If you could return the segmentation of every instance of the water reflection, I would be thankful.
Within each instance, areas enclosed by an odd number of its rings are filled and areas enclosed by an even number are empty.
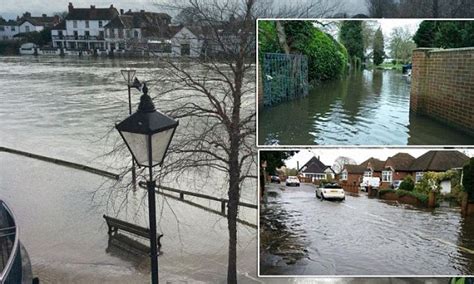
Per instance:
[[[361,72],[352,72],[344,78],[314,86],[307,97],[265,109],[259,113],[259,144],[304,145],[411,145],[417,144],[432,145],[438,144],[461,145],[474,144],[474,137],[470,137],[445,125],[429,119],[409,114],[410,81],[397,71],[387,70],[377,70],[371,71],[365,70]]]

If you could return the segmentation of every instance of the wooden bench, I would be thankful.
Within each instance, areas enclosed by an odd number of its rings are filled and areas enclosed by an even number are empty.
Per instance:
[[[150,229],[146,228],[121,220],[114,218],[109,216],[103,215],[104,220],[105,219],[108,226],[108,234],[111,236],[115,235],[118,231],[118,230],[122,230],[148,239],[150,238]],[[161,247],[161,239],[163,236],[163,234],[159,234],[157,238],[157,243],[158,251],[160,251]]]

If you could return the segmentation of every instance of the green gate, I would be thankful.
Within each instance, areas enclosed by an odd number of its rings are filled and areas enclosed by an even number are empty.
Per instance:
[[[303,55],[293,54],[265,53],[263,60],[263,76],[264,102],[264,106],[271,106],[279,103],[283,101],[291,100],[300,97],[306,96],[308,93],[308,66],[307,57]]]

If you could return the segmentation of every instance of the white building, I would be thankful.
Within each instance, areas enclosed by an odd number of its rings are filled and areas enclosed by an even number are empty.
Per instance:
[[[104,28],[118,13],[117,9],[112,5],[108,8],[97,8],[93,5],[88,8],[74,8],[71,2],[69,3],[68,10],[68,14],[65,18],[64,22],[54,27],[51,32],[52,33],[53,47],[65,48],[68,49],[91,50],[99,49],[100,50],[105,50],[106,46]]]
[[[7,21],[0,17],[0,40],[12,40],[14,35],[18,34],[19,32],[19,28],[17,22],[12,20]]]
[[[198,57],[202,54],[203,44],[203,40],[198,31],[195,31],[194,29],[186,27],[182,27],[177,33],[172,36],[171,40],[172,50],[172,54],[175,56],[179,56]]]

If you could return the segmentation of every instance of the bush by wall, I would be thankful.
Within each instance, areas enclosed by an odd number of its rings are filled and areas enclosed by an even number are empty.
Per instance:
[[[415,183],[411,175],[407,175],[401,183],[399,187],[399,189],[407,191],[413,191],[415,184]]]
[[[407,196],[411,196],[415,198],[421,202],[423,204],[427,204],[429,198],[427,194],[419,192],[413,191],[412,191],[400,190],[400,189],[396,191],[396,192],[399,197]]]
[[[463,168],[463,173],[462,184],[465,192],[467,192],[470,201],[474,201],[474,158],[471,158],[468,164],[466,164]]]

